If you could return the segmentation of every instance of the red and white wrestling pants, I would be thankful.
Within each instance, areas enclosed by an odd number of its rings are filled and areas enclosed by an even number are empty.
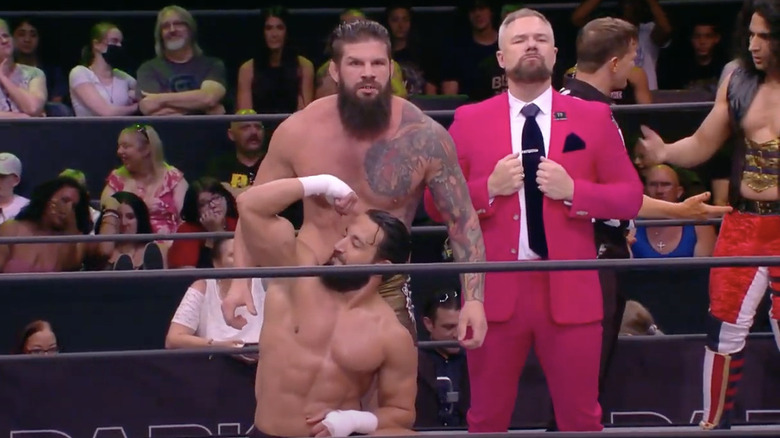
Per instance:
[[[743,353],[748,333],[753,323],[757,308],[769,287],[772,301],[770,320],[776,343],[780,338],[778,323],[780,316],[780,266],[774,267],[728,267],[711,269],[709,290],[710,306],[703,374],[703,389],[704,413],[700,426],[705,429],[730,429],[731,416],[738,383],[742,375]],[[724,217],[713,256],[780,256],[780,215],[761,215],[735,211]]]

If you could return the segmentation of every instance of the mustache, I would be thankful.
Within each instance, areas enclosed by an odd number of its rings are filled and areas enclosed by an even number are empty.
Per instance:
[[[381,87],[378,81],[374,80],[364,80],[360,82],[355,86],[358,88],[365,86],[371,86],[377,88],[381,88]]]

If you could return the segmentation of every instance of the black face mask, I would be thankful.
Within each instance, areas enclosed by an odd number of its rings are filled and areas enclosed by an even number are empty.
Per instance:
[[[105,61],[113,68],[124,70],[128,68],[128,57],[123,47],[116,45],[108,45],[106,52],[102,54]]]

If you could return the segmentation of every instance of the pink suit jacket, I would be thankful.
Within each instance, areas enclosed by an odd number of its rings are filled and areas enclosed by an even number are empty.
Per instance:
[[[597,259],[592,219],[634,219],[642,205],[643,187],[627,153],[623,140],[608,106],[602,103],[585,101],[553,91],[550,141],[548,158],[562,165],[574,181],[574,193],[571,205],[545,197],[543,203],[543,216],[550,260]],[[454,120],[449,130],[456,147],[460,166],[467,181],[473,205],[479,215],[488,261],[517,261],[521,214],[518,194],[496,197],[491,205],[488,197],[487,182],[497,162],[512,152],[508,94],[504,93],[479,103],[462,106],[455,111]],[[550,271],[550,303],[553,321],[560,324],[583,324],[601,320],[603,316],[602,295],[597,271]],[[510,318],[523,291],[515,273],[487,273],[485,283],[485,310],[488,321],[505,321]],[[425,208],[431,219],[440,222],[444,221],[434,204],[431,192],[425,191]],[[573,132],[586,143],[583,149],[564,152],[564,142]]]

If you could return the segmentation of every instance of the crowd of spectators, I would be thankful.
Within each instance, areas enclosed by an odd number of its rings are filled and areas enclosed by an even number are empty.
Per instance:
[[[205,53],[199,44],[198,22],[185,8],[169,5],[159,11],[153,31],[155,57],[141,63],[135,72],[127,69],[134,63],[123,48],[124,38],[133,38],[111,22],[95,22],[86,36],[79,66],[54,65],[39,55],[40,29],[31,18],[12,22],[0,20],[0,118],[74,116],[149,116],[292,113],[306,107],[315,99],[337,92],[328,72],[328,62],[316,60],[291,44],[289,12],[280,6],[262,9],[262,42],[252,58],[228,69],[217,53]],[[187,175],[165,159],[164,140],[151,124],[135,124],[129,119],[126,127],[116,134],[116,153],[122,165],[103,174],[85,175],[77,169],[63,169],[56,179],[35,182],[29,199],[15,192],[23,177],[23,163],[11,153],[0,153],[0,236],[63,234],[162,234],[234,231],[237,223],[236,197],[252,184],[272,133],[259,121],[236,121],[227,126],[226,137],[236,146],[230,153],[211,159],[204,175]],[[421,23],[408,5],[389,6],[381,17],[368,17],[385,23],[392,37],[394,94],[424,105],[425,98],[449,99],[457,103],[481,100],[506,91],[506,79],[496,60],[499,19],[521,5],[496,5],[484,0],[472,0],[464,8],[469,24],[463,38],[451,40],[443,49],[429,45],[418,36]],[[571,23],[579,27],[603,13],[621,17],[639,27],[638,52],[627,89],[613,92],[617,104],[662,102],[665,90],[686,90],[697,100],[711,100],[727,63],[729,35],[724,35],[719,21],[702,16],[685,23],[672,23],[657,0],[621,0],[617,11],[606,11],[599,0],[584,0],[571,14]],[[232,239],[158,240],[92,244],[15,244],[0,248],[0,272],[43,272],[85,270],[120,270],[231,267],[233,263]],[[218,308],[231,280],[197,280],[185,291],[179,309],[171,309],[171,326],[165,338],[165,347],[240,346],[257,342],[262,325],[262,314],[245,316],[250,323],[240,331],[226,326]],[[421,350],[418,403],[439,403],[438,416],[418,419],[418,426],[462,426],[469,395],[466,363],[459,349]],[[712,255],[717,227],[690,225],[633,229],[630,240],[633,257],[699,257]],[[726,189],[713,180],[703,181],[696,173],[664,166],[640,170],[648,196],[674,202],[713,188],[715,203],[726,204]],[[419,317],[433,340],[454,340],[460,301],[455,291],[429,295]],[[22,331],[15,354],[51,354],[60,351],[54,330],[47,321],[34,321]],[[633,301],[624,314],[624,335],[662,335],[649,311]],[[86,177],[106,181],[102,193],[91,197],[87,190]],[[262,280],[254,278],[252,290],[260,311],[265,294]],[[342,12],[341,21],[365,19],[367,15],[356,8]],[[301,221],[299,204],[284,213],[295,223]],[[563,66],[567,75],[576,75],[576,65]],[[448,401],[447,392],[459,392],[460,400]],[[232,69],[238,71],[234,81],[227,76]]]

